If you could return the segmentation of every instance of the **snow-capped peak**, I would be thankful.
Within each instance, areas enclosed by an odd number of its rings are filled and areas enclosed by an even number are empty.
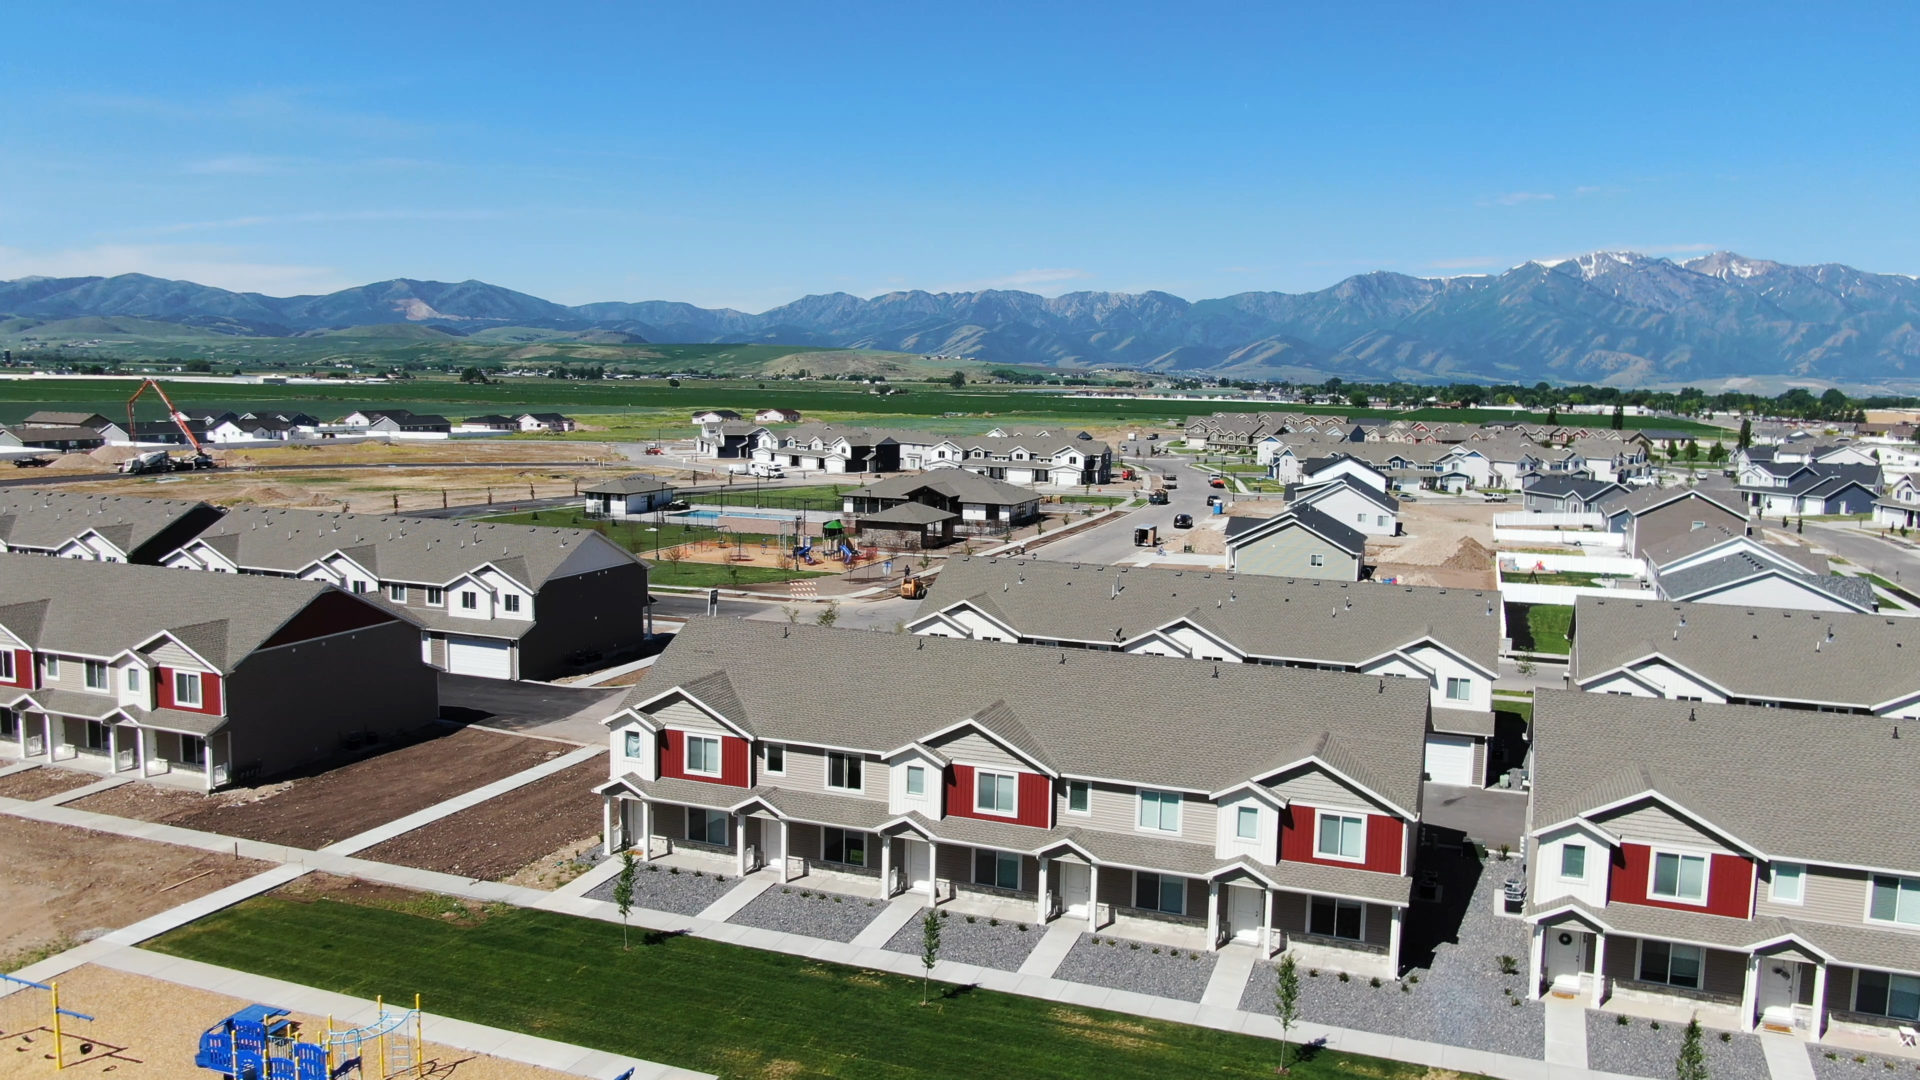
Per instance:
[[[1720,278],[1724,280],[1734,278],[1746,279],[1760,276],[1782,269],[1781,264],[1767,260],[1750,259],[1729,251],[1718,251],[1680,263],[1684,268],[1703,274]]]

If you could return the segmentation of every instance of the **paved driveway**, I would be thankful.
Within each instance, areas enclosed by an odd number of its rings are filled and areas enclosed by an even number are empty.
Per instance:
[[[1517,853],[1524,830],[1527,801],[1526,793],[1500,789],[1482,789],[1429,783],[1424,787],[1422,820],[1425,824],[1441,829],[1454,830],[1496,851],[1503,842]]]
[[[607,737],[598,722],[615,711],[627,688],[564,687],[532,682],[517,682],[443,673],[439,674],[441,713],[450,719],[523,733],[565,739],[583,744],[599,743]]]

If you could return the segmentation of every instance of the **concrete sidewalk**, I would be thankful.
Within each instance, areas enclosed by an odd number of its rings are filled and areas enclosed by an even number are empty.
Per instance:
[[[547,777],[607,752],[605,746],[585,746],[494,782],[450,798],[426,808],[319,849],[326,853],[346,855],[363,850]]]

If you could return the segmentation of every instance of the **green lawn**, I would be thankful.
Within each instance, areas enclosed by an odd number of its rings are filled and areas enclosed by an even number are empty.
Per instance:
[[[711,525],[687,522],[669,515],[663,523],[656,524],[650,518],[618,521],[587,517],[579,508],[563,508],[498,515],[477,520],[530,525],[589,529],[599,532],[628,549],[651,559],[659,550],[685,544],[714,540],[724,535],[730,540],[739,535],[748,544],[756,547],[763,542],[776,543],[782,540],[781,534],[737,534],[730,530],[724,533]],[[780,523],[769,521],[766,525],[777,528]]]
[[[1070,494],[1060,496],[1059,502],[1066,503],[1083,504],[1101,507],[1112,507],[1129,501],[1129,497],[1125,496],[1095,495],[1074,495]]]
[[[718,587],[781,582],[813,577],[836,576],[830,571],[793,571],[773,567],[687,562],[675,563],[665,560],[653,561],[649,577],[649,584],[663,586]]]
[[[689,496],[689,500],[696,503],[784,509],[809,509],[839,511],[842,506],[841,494],[861,486],[858,482],[833,485],[814,485],[787,487],[765,487],[757,489],[750,487],[713,493],[706,493]]]
[[[1274,1041],[972,989],[935,986],[935,1002],[923,1008],[918,980],[691,938],[634,932],[631,951],[622,951],[618,925],[533,910],[490,907],[483,914],[441,918],[431,902],[374,907],[323,899],[309,902],[262,896],[160,937],[147,948],[369,999],[378,993],[399,1001],[419,992],[429,1012],[729,1077],[836,1077],[899,1080],[992,1075],[1000,1080],[1095,1076],[1107,1080],[1165,1080],[1169,1077],[1273,1077],[1279,1049]],[[1303,1079],[1421,1080],[1426,1068],[1321,1050],[1295,1068]]]
[[[1516,583],[1584,587],[1596,587],[1605,581],[1622,579],[1625,575],[1596,573],[1585,571],[1557,571],[1553,572],[1513,571],[1502,571],[1502,578]]]
[[[1563,605],[1530,605],[1509,603],[1506,607],[1508,631],[1517,652],[1565,655],[1571,651],[1569,638],[1574,608]]]

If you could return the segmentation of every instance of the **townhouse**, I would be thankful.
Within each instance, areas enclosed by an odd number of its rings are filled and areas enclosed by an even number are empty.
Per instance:
[[[1224,524],[1225,569],[1244,573],[1355,582],[1363,577],[1366,539],[1362,533],[1310,506],[1291,507],[1271,518],[1229,516]]]
[[[824,424],[805,424],[777,431],[759,429],[750,455],[756,460],[797,468],[837,473],[886,472],[957,467],[1009,483],[1066,486],[1107,483],[1111,478],[1112,450],[1106,443],[1085,436],[1047,430],[978,436],[950,436],[907,429],[858,428]]]
[[[1762,542],[1749,534],[1719,525],[1709,525],[1644,550],[1650,585],[1662,600],[1817,611],[1873,613],[1878,605],[1869,579],[1830,574],[1826,558],[1806,548]]]
[[[1554,475],[1535,473],[1522,477],[1522,504],[1526,510],[1535,512],[1575,514],[1595,512],[1605,500],[1623,495],[1627,490],[1617,483],[1574,475]]]
[[[111,775],[160,778],[202,790],[279,773],[431,723],[438,713],[437,678],[419,659],[416,628],[392,612],[320,582],[178,574],[151,567],[0,555],[0,757],[81,768]]]
[[[892,476],[842,494],[843,513],[855,516],[861,525],[877,516],[876,528],[897,528],[903,524],[967,534],[990,534],[1029,523],[1039,516],[1040,496],[1032,490],[961,469],[936,469],[922,474]],[[904,509],[908,504],[918,504],[946,517]]]
[[[223,511],[204,502],[86,494],[61,490],[0,489],[0,552],[16,552],[104,562],[156,564],[177,547],[219,520]]]
[[[1905,647],[1920,649],[1920,621],[1872,614],[1839,613],[1632,600],[1582,596],[1575,605],[1568,686],[1589,692],[1753,705],[1837,714],[1836,723],[1854,716],[1920,720],[1920,666]]]
[[[1739,532],[1745,532],[1750,524],[1747,512],[1737,498],[1692,487],[1644,487],[1636,489],[1619,489],[1602,497],[1595,508],[1604,518],[1608,531],[1622,534],[1624,550],[1630,555],[1644,558],[1646,552],[1686,534],[1716,527]]]
[[[704,422],[696,421],[695,454],[700,457],[737,458],[751,456],[757,440],[766,430],[755,424],[736,419],[721,418]]]
[[[1834,1028],[1877,1030],[1914,1023],[1920,1016],[1920,805],[1920,753],[1912,732],[1880,718],[1815,724],[1788,710],[1543,690],[1536,695],[1526,918],[1533,926],[1529,990],[1632,1010],[1636,1001],[1678,1006],[1720,1021],[1819,1038]]]
[[[502,679],[550,679],[637,649],[651,630],[646,563],[595,531],[298,510],[238,507],[162,560],[165,566],[221,573],[260,574],[327,582],[372,599],[417,624],[416,657],[450,673]]]
[[[1395,536],[1400,529],[1398,500],[1349,474],[1341,474],[1327,481],[1289,485],[1283,493],[1289,508],[1310,507],[1337,521],[1348,524],[1356,531],[1371,536]]]
[[[1823,464],[1776,461],[1754,461],[1737,472],[1740,495],[1761,515],[1817,515],[1871,513],[1880,479],[1879,464]]]
[[[1134,920],[1184,925],[1209,948],[1240,940],[1269,952],[1295,948],[1312,964],[1395,977],[1421,810],[1421,738],[1427,723],[1427,692],[1410,679],[1246,665],[1200,665],[1173,659],[716,619],[692,619],[607,724],[611,737],[610,780],[595,790],[604,797],[607,850],[635,847],[647,859],[678,847],[725,853],[741,874],[770,866],[781,880],[820,870],[875,878],[884,897],[914,892],[938,904],[967,893],[1031,903],[1036,923],[1062,918],[1124,933]]]
[[[1364,585],[1219,572],[1113,567],[1020,559],[961,558],[949,560],[906,629],[915,634],[1186,658],[1195,660],[1346,671],[1411,679],[1426,686],[1432,711],[1423,764],[1429,780],[1452,785],[1477,785],[1522,755],[1495,739],[1491,694],[1501,645],[1503,613],[1497,591]]]

